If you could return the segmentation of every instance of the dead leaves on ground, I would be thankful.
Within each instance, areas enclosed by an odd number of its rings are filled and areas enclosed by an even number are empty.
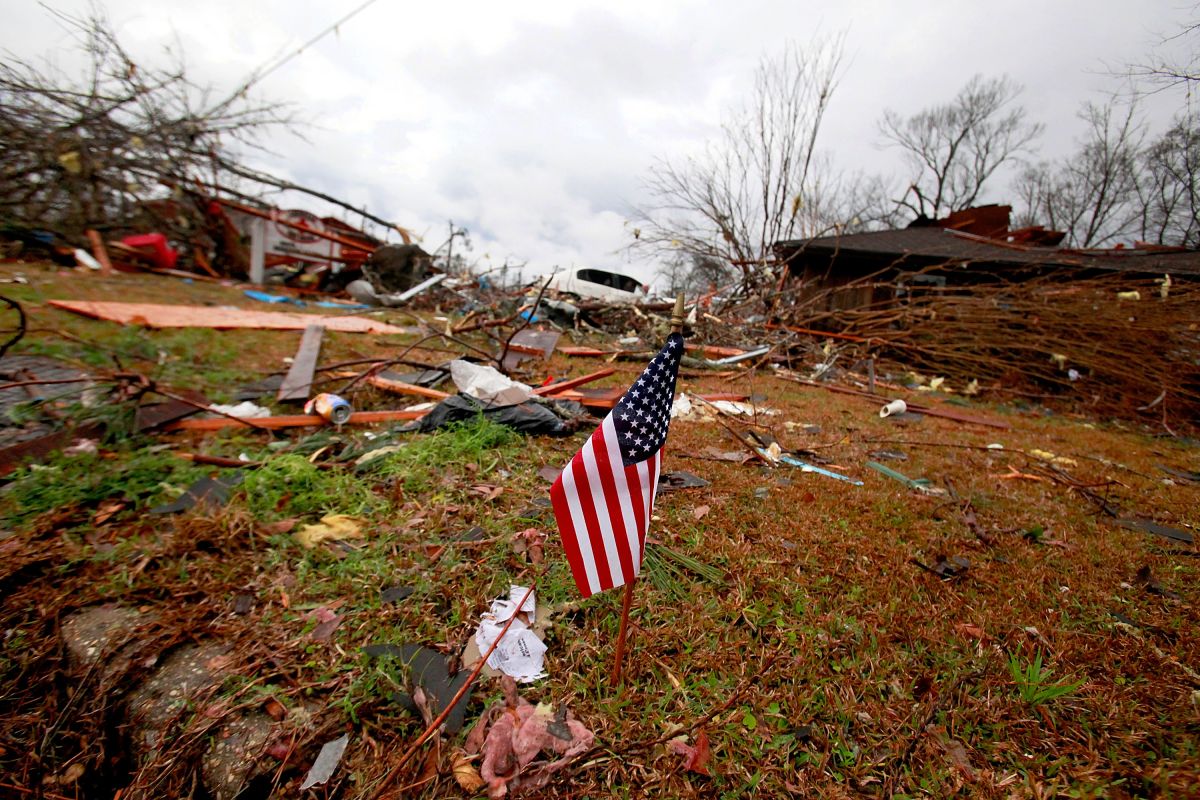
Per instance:
[[[529,791],[544,787],[554,775],[568,765],[574,757],[592,748],[595,735],[562,705],[556,710],[549,704],[539,703],[536,707],[518,695],[515,681],[505,676],[502,681],[505,697],[485,712],[468,735],[462,753],[454,761],[454,777],[464,789],[471,785],[487,787],[489,799],[505,798],[511,791]],[[469,759],[475,756],[481,756],[477,782]]]

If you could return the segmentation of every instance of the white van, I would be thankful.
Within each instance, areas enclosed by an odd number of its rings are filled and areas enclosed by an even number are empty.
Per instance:
[[[591,268],[577,268],[574,267],[556,272],[548,287],[560,293],[574,295],[580,298],[595,299],[613,303],[624,303],[633,304],[645,302],[648,296],[648,287],[635,278],[614,271]]]

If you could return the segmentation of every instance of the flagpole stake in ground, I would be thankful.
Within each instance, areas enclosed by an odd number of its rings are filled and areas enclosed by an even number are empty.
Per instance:
[[[615,649],[613,667],[610,677],[610,685],[616,687],[621,680],[625,647],[628,628],[629,615],[633,599],[634,586],[636,582],[636,575],[625,584],[618,638]],[[684,321],[685,305],[684,295],[679,293],[670,321],[671,333],[682,335]]]

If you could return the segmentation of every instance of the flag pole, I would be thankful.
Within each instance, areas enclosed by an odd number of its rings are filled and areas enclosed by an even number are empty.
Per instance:
[[[630,611],[633,599],[634,586],[638,577],[634,576],[625,585],[622,606],[621,618],[614,656],[614,661],[609,684],[614,687],[620,684]],[[685,303],[685,296],[681,293],[677,295],[675,306],[670,321],[672,333],[682,333],[684,321]]]

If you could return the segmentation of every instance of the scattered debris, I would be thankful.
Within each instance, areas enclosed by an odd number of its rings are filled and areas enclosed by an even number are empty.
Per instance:
[[[480,416],[522,433],[531,435],[568,436],[573,433],[584,413],[561,401],[547,402],[524,402],[513,405],[488,405],[470,396],[460,394],[448,397],[428,412],[421,412],[419,422],[414,424],[410,429],[427,433],[454,423],[466,421]]]
[[[441,714],[468,680],[470,673],[464,668],[451,676],[445,654],[424,646],[412,644],[376,644],[363,647],[363,653],[373,658],[382,659],[394,658],[407,670],[411,692],[397,698],[408,710],[419,713],[420,709],[416,699],[421,697],[427,706],[426,710],[433,714]],[[461,729],[473,687],[468,689],[450,710],[443,724],[446,733],[453,735]]]
[[[330,393],[321,393],[307,401],[304,406],[304,413],[317,416],[334,425],[340,426],[348,422],[353,414],[353,409],[350,403],[340,396]]]
[[[702,488],[710,485],[710,482],[698,476],[686,471],[670,471],[659,476],[659,492],[668,492],[694,488]]]
[[[532,592],[519,610],[517,604],[529,588],[513,585],[510,590],[509,599],[494,599],[490,611],[484,614],[473,639],[480,653],[486,652],[500,635],[505,623],[516,616],[510,628],[487,660],[488,666],[523,683],[529,683],[547,676],[544,670],[544,657],[547,647],[531,629],[536,621],[536,607],[535,596]]]
[[[1134,578],[1135,583],[1142,586],[1149,592],[1171,600],[1181,600],[1182,598],[1178,593],[1164,587],[1160,582],[1152,573],[1149,565],[1143,565],[1137,572]]]
[[[237,404],[209,404],[209,409],[222,415],[235,417],[243,419],[257,419],[271,417],[271,410],[250,401],[244,401]]]
[[[204,477],[188,488],[182,495],[173,502],[153,507],[148,513],[157,515],[178,513],[206,505],[214,507],[224,506],[228,501],[231,490],[242,482],[243,476],[235,473],[226,477]]]
[[[970,561],[964,557],[958,556],[948,557],[940,554],[931,568],[917,559],[913,559],[913,563],[925,570],[930,572],[945,580],[950,580],[963,577],[971,567]]]
[[[925,494],[936,495],[943,495],[947,493],[945,489],[938,487],[934,487],[929,479],[924,478],[912,479],[884,465],[874,461],[867,461],[864,465],[902,483],[909,488]]]
[[[546,785],[552,776],[572,762],[573,758],[591,749],[595,735],[562,706],[557,709],[543,702],[535,706],[517,695],[516,684],[508,677],[503,682],[505,697],[486,711],[468,735],[464,748],[466,756],[483,755],[479,772],[488,789],[488,796],[494,800],[505,797],[512,793],[534,791]],[[537,761],[543,753],[549,754],[554,760]]]
[[[672,739],[669,743],[669,747],[672,752],[683,757],[683,768],[688,771],[706,776],[710,774],[707,767],[711,754],[707,732],[702,728],[695,733],[693,740],[694,744],[687,744],[686,737],[681,736]]]
[[[242,309],[160,304],[53,300],[48,303],[57,308],[93,318],[116,322],[126,325],[139,325],[152,328],[210,328],[220,330],[243,328],[266,330],[304,330],[310,325],[320,325],[329,331],[377,334],[404,334],[409,330],[357,316],[327,316],[296,313],[258,311]]]
[[[362,527],[365,521],[359,518],[347,515],[334,514],[324,516],[319,523],[309,524],[297,531],[293,535],[297,542],[306,548],[311,549],[326,541],[334,541],[341,542],[352,539],[356,540],[364,538]]]
[[[1173,527],[1162,525],[1151,520],[1134,517],[1112,519],[1113,524],[1131,530],[1138,530],[1168,539],[1189,544],[1193,543],[1194,539],[1193,534]]]
[[[461,360],[456,360],[450,363],[451,374],[455,384],[461,393],[481,401],[491,407],[514,405],[526,402],[530,399],[533,390],[529,386],[512,380],[492,367],[479,365]]]
[[[301,791],[324,784],[330,780],[341,761],[349,742],[349,734],[344,734],[336,739],[326,742],[322,747],[317,758],[310,769],[300,787]]]
[[[295,357],[278,390],[277,399],[282,402],[307,400],[311,391],[315,369],[325,328],[320,325],[310,325],[305,328]]]
[[[386,588],[381,591],[380,598],[384,603],[397,603],[407,598],[413,594],[416,589],[406,586],[392,586]]]

